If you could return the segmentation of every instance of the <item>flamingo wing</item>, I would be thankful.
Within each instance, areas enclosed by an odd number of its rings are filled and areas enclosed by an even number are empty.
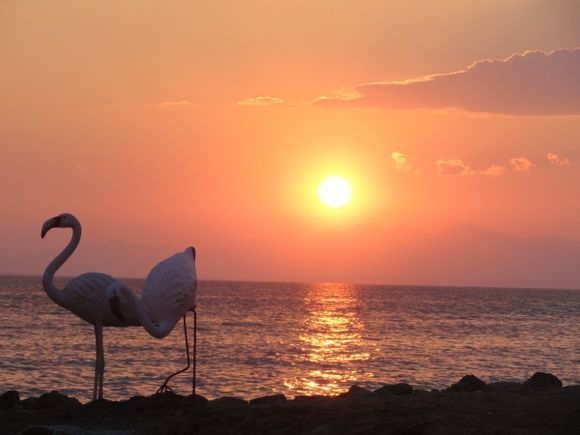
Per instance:
[[[186,312],[195,308],[196,299],[197,281],[195,265],[195,253],[194,248],[188,248],[183,251],[161,261],[151,270],[146,279],[142,295],[142,299],[148,314],[155,323],[162,324],[171,330],[179,320]]]

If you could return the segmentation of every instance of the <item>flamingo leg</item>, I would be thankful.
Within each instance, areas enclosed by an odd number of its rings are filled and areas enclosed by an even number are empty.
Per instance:
[[[191,311],[193,311],[194,318],[193,337],[193,364],[192,387],[192,395],[195,400],[196,393],[196,369],[197,349],[196,351],[197,345],[197,314],[195,308]]]
[[[160,386],[155,394],[157,395],[166,393],[173,392],[172,388],[168,386],[168,383],[173,377],[186,371],[191,367],[191,362],[189,350],[189,344],[187,332],[186,317],[185,313],[183,317],[183,322],[185,341],[185,345],[187,360],[187,366],[184,368],[174,373],[167,377],[163,384]]]
[[[97,354],[95,359],[94,380],[93,397],[93,401],[95,401],[97,397],[98,379],[98,339],[96,338],[96,343],[97,341],[96,348],[96,352]],[[95,331],[95,337],[97,337],[98,333],[97,332],[97,327],[98,326],[94,325]]]
[[[95,380],[95,386],[93,394],[93,400],[99,399],[99,400],[103,398],[103,392],[104,370],[105,363],[104,358],[103,333],[103,329],[101,324],[95,324],[96,350]]]

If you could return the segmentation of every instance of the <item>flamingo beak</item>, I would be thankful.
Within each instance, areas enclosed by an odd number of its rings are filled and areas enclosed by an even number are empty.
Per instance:
[[[43,224],[41,232],[41,238],[44,238],[47,232],[51,229],[59,226],[60,225],[61,217],[57,216],[50,219],[49,219]]]

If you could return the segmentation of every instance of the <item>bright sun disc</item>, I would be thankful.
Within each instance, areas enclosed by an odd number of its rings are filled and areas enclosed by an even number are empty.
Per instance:
[[[318,188],[318,196],[321,202],[327,207],[336,208],[343,206],[349,202],[352,196],[352,190],[348,181],[341,177],[335,176],[331,176],[323,179]]]

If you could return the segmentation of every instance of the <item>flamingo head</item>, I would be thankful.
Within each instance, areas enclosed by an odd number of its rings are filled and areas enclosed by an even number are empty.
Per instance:
[[[63,213],[59,215],[49,219],[43,224],[41,232],[41,237],[44,238],[46,234],[50,229],[59,227],[60,228],[73,228],[79,225],[79,221],[71,214],[67,213]]]
[[[121,296],[121,290],[124,286],[122,282],[118,281],[115,281],[109,285],[106,291],[106,295],[107,299],[110,299]]]

